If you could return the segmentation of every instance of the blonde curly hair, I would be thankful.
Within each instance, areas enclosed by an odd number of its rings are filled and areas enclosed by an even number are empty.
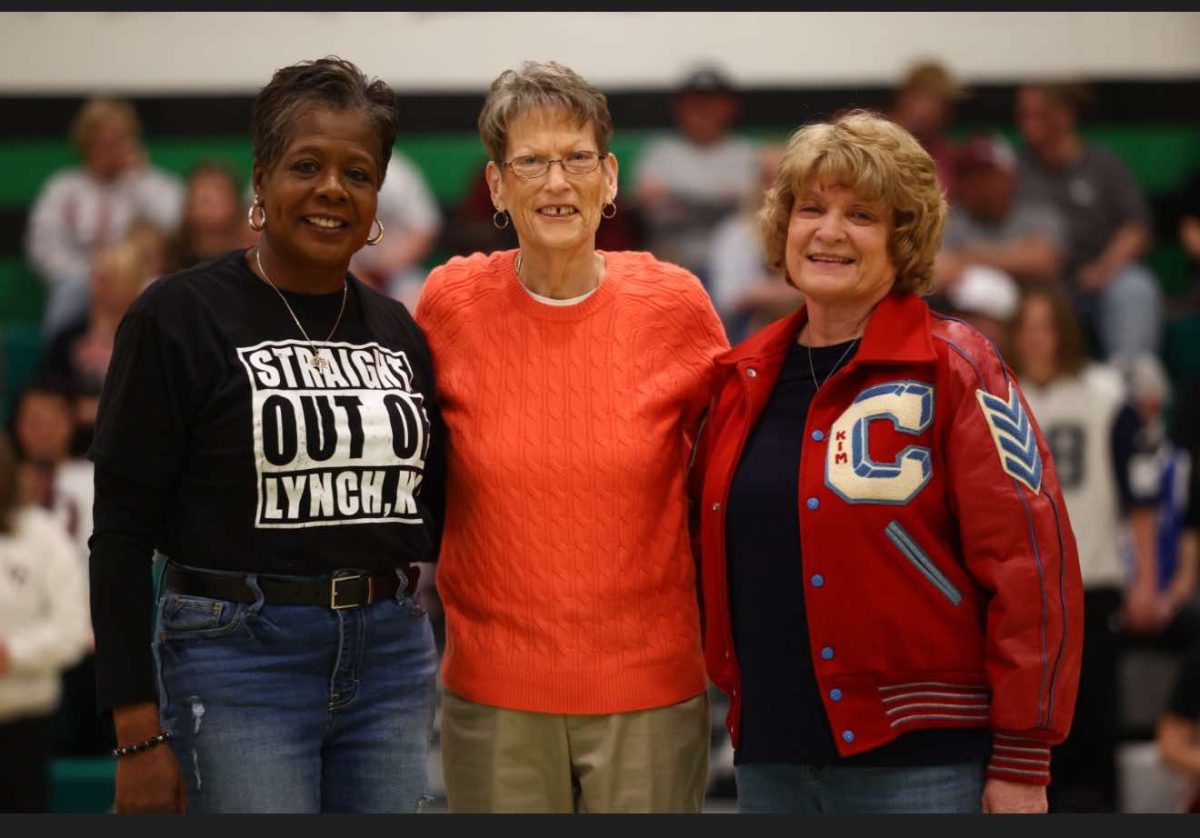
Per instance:
[[[814,180],[824,179],[854,190],[862,199],[884,203],[892,212],[888,251],[896,268],[895,289],[928,295],[933,289],[933,260],[939,249],[948,206],[931,157],[906,130],[875,113],[854,109],[827,122],[806,125],[790,135],[774,185],[767,191],[759,217],[768,266],[788,277],[785,256],[789,221],[797,193]]]

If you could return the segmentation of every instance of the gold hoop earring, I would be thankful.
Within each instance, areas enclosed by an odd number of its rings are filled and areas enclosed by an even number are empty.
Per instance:
[[[379,226],[379,230],[378,234],[366,240],[366,244],[370,246],[374,246],[379,244],[383,240],[385,232],[384,226],[378,218],[375,218],[373,224],[377,224]]]
[[[248,223],[250,228],[256,232],[260,232],[265,228],[267,219],[265,209],[259,197],[256,195],[254,201],[248,211]],[[256,208],[261,214],[261,221],[256,222],[255,217],[255,212]]]
[[[493,215],[492,220],[494,227],[500,230],[506,229],[510,223],[510,216],[506,211],[497,209]]]
[[[601,214],[604,219],[612,219],[617,213],[617,207],[614,201],[609,201],[602,207]]]

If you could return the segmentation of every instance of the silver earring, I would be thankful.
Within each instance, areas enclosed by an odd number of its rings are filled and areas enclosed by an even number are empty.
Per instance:
[[[494,227],[500,230],[506,229],[510,223],[510,216],[506,211],[497,209],[493,215],[492,220]]]

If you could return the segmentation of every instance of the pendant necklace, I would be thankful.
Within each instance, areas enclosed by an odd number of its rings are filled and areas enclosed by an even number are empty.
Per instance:
[[[307,361],[310,367],[318,372],[323,373],[329,364],[327,359],[318,355],[316,345],[303,326],[284,295],[267,274],[262,264],[259,250],[256,246],[255,251],[256,264],[262,277],[281,299],[296,325],[308,343],[311,353]],[[324,342],[329,342],[339,325],[345,310],[348,293],[348,283],[343,279],[342,299],[340,309],[334,324]]]
[[[823,381],[819,381],[815,372],[812,358],[811,345],[805,344],[810,370],[815,386],[814,390],[819,390],[821,386],[829,380],[840,365],[857,343],[860,338],[856,337],[850,343],[835,363],[832,368]]]

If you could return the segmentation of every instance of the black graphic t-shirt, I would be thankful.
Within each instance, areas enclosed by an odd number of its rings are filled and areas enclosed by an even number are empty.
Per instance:
[[[325,341],[341,307],[342,293],[315,295],[283,293],[313,342],[305,340],[280,296],[251,272],[240,250],[155,282],[137,299],[120,326],[100,405],[90,457],[97,465],[95,532],[92,542],[93,619],[101,652],[106,638],[116,642],[107,667],[98,657],[102,695],[109,687],[110,704],[153,698],[148,656],[129,667],[112,661],[114,654],[142,658],[150,605],[148,560],[153,547],[177,562],[197,567],[274,574],[321,574],[345,567],[383,573],[407,562],[434,560],[441,531],[444,500],[444,430],[434,399],[432,366],[426,341],[405,307],[350,278],[345,311],[335,333]]]

